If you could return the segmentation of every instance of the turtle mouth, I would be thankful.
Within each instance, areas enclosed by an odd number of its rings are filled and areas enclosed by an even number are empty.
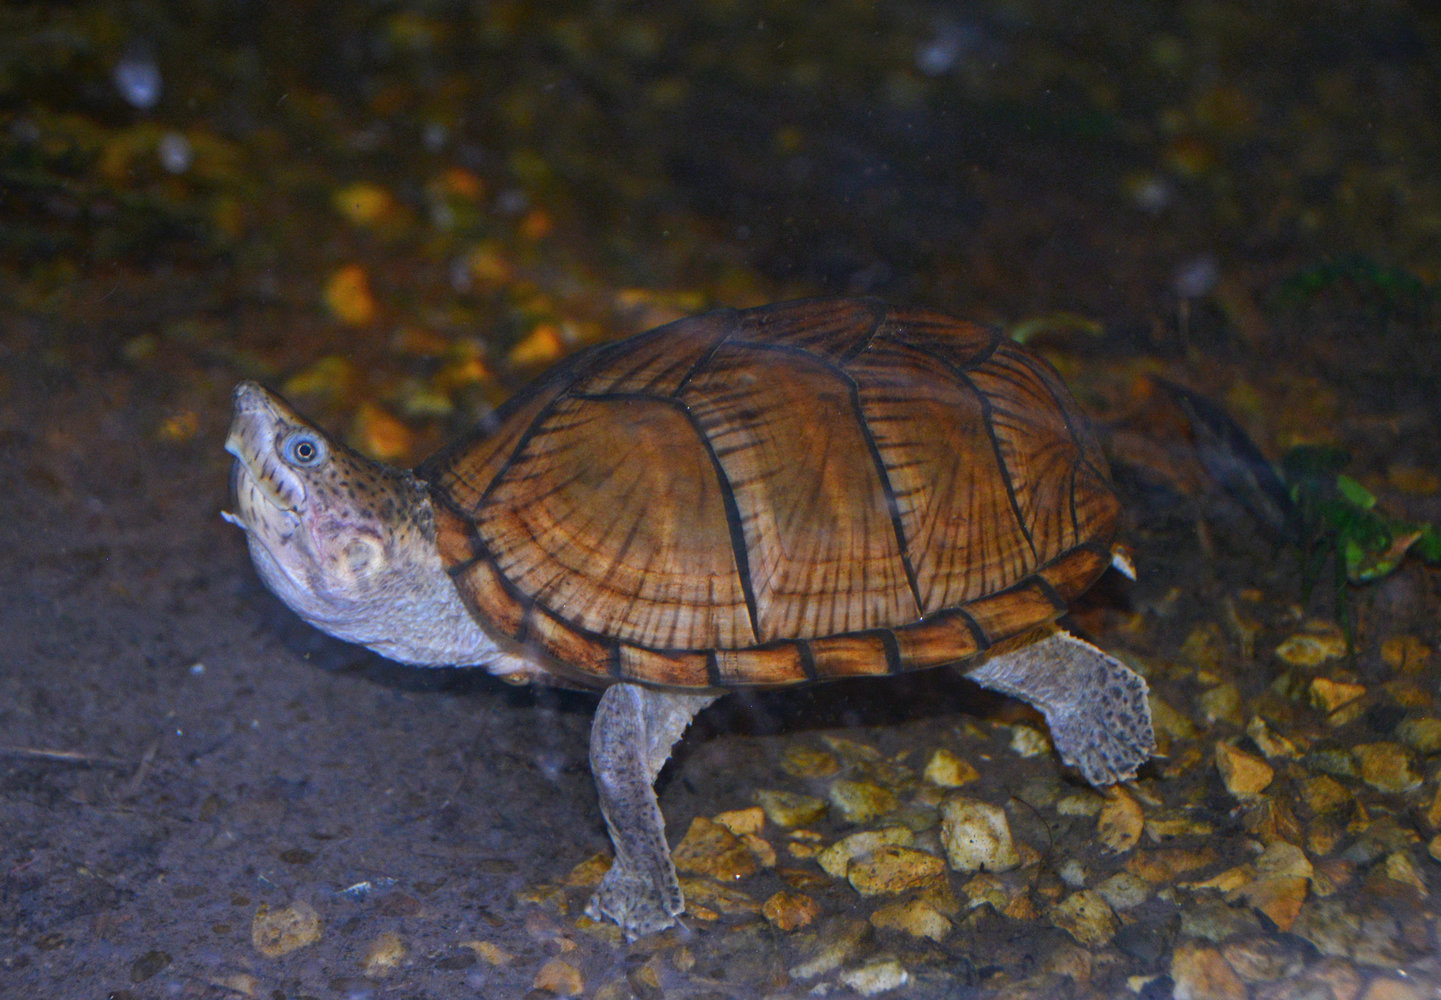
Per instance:
[[[232,512],[223,512],[223,519],[249,532],[264,524],[282,538],[292,534],[300,522],[300,512],[306,501],[304,481],[278,457],[275,444],[280,436],[280,415],[258,387],[250,383],[242,383],[236,390],[234,415],[224,449],[235,458],[230,478]]]

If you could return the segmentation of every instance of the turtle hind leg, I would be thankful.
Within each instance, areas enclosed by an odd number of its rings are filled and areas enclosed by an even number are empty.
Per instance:
[[[693,716],[718,696],[665,692],[620,682],[607,689],[600,700],[592,726],[589,760],[616,858],[585,910],[592,919],[608,918],[618,923],[628,940],[672,926],[685,905],[666,839],[663,819],[652,784]]]
[[[1045,714],[1057,750],[1064,762],[1076,766],[1091,785],[1103,786],[1134,778],[1137,768],[1155,753],[1156,748],[1145,680],[1114,657],[1059,628],[1035,643],[991,657],[966,675],[981,685],[1025,700]]]

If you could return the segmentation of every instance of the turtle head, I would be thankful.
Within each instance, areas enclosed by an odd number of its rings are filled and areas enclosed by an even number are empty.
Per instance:
[[[279,397],[254,382],[242,382],[235,390],[233,419],[225,447],[235,458],[231,476],[232,510],[223,517],[245,531],[254,563],[268,587],[302,617],[329,633],[395,655],[386,645],[396,637],[395,609],[424,601],[438,586],[449,587],[435,550],[433,513],[424,485],[408,472],[375,463],[327,436]]]

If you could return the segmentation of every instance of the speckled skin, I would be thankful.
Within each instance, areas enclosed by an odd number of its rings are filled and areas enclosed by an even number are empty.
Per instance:
[[[1145,682],[1125,665],[1052,625],[1070,597],[1089,584],[1108,562],[1116,509],[1097,447],[1080,429],[1058,379],[1037,360],[977,329],[927,314],[888,313],[872,303],[840,301],[718,313],[636,339],[534,388],[494,434],[468,437],[422,468],[428,480],[371,462],[330,439],[254,382],[238,386],[228,449],[235,457],[231,522],[245,530],[256,566],[267,585],[309,623],[399,661],[423,665],[478,665],[515,682],[579,683],[605,687],[592,731],[590,759],[616,858],[586,912],[615,920],[629,939],[669,927],[685,908],[652,784],[690,720],[726,686],[764,685],[959,663],[980,684],[1026,699],[1045,714],[1062,758],[1098,786],[1128,779],[1155,750]],[[778,345],[813,359],[809,340],[879,345],[865,330],[891,330],[890,351],[931,336],[953,369],[931,387],[951,410],[890,390],[875,399],[877,427],[905,427],[910,448],[944,430],[946,447],[927,457],[952,502],[938,529],[962,528],[982,562],[959,561],[947,571],[973,590],[922,614],[919,578],[886,561],[892,591],[916,598],[916,610],[870,623],[877,584],[853,573],[852,559],[828,553],[831,520],[855,514],[846,468],[876,474],[862,451],[842,449],[852,463],[812,470],[805,461],[835,444],[805,391],[727,411],[708,447],[729,435],[779,449],[764,475],[799,477],[759,509],[768,522],[784,523],[805,500],[814,544],[792,551],[763,534],[776,574],[801,573],[771,601],[802,616],[758,644],[770,605],[754,597],[729,601],[751,631],[740,647],[644,648],[640,640],[664,642],[706,615],[726,573],[709,564],[733,551],[741,578],[744,518],[731,533],[696,528],[681,497],[710,473],[686,451],[678,401],[669,396],[578,394],[569,405],[603,411],[606,419],[571,420],[539,433],[536,414],[580,376],[654,364],[669,372],[677,348],[747,330],[732,375],[708,389],[723,401],[770,371],[754,354]],[[888,486],[870,490],[871,520],[850,518],[857,566],[867,546],[885,548],[906,536],[897,513],[901,493]],[[543,540],[588,563],[550,608],[540,600],[558,571],[533,557]],[[497,467],[511,491],[501,544],[480,537]],[[540,438],[542,457],[570,448],[585,461],[517,464],[498,458]],[[517,572],[537,588],[533,595],[502,575],[490,543],[521,554]],[[960,473],[992,454],[1011,472],[959,482]],[[809,618],[809,599],[850,623],[836,636]],[[589,500],[540,516],[545,499],[580,486]],[[983,555],[1003,529],[1025,542],[988,564]],[[648,631],[623,644],[612,632],[640,627],[624,611],[631,599]],[[944,532],[916,558],[956,556]],[[950,397],[962,388],[985,401],[969,410]],[[658,423],[631,425],[641,398]],[[781,435],[767,424],[774,409],[792,418]],[[925,463],[892,454],[896,476]],[[640,490],[653,466],[668,490]],[[656,583],[667,579],[691,596],[679,601]],[[873,359],[873,379],[890,380],[896,373]],[[975,393],[984,367],[994,396]],[[971,578],[987,565],[1000,574],[979,584]],[[555,617],[560,605],[586,622]]]
[[[225,448],[236,458],[230,479],[234,512],[224,516],[245,531],[254,563],[267,586],[305,620],[340,639],[362,644],[389,658],[415,665],[489,665],[496,673],[530,672],[523,659],[507,655],[477,624],[457,594],[436,551],[433,513],[424,487],[410,472],[378,465],[331,440],[278,397],[252,382],[239,384],[234,395],[234,418]],[[313,465],[294,461],[296,449],[315,448]]]

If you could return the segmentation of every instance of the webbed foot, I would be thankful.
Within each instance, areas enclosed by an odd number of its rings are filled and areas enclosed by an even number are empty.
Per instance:
[[[1133,779],[1139,766],[1155,754],[1156,748],[1145,680],[1118,660],[1071,634],[1058,630],[1033,644],[989,658],[967,675],[978,683],[1029,702],[1045,714],[1054,744],[1063,761],[1078,768],[1085,779],[1097,787]]]
[[[626,939],[631,940],[664,930],[675,924],[684,907],[684,900],[672,869],[668,880],[660,885],[625,868],[617,861],[607,873],[586,907],[585,914],[593,920],[609,919],[619,925]]]
[[[665,836],[664,821],[652,786],[655,779],[690,720],[717,696],[674,693],[620,682],[607,689],[600,700],[592,728],[590,754],[591,766],[616,858],[585,911],[593,919],[609,918],[619,925],[628,940],[670,927],[684,910],[684,901]]]

